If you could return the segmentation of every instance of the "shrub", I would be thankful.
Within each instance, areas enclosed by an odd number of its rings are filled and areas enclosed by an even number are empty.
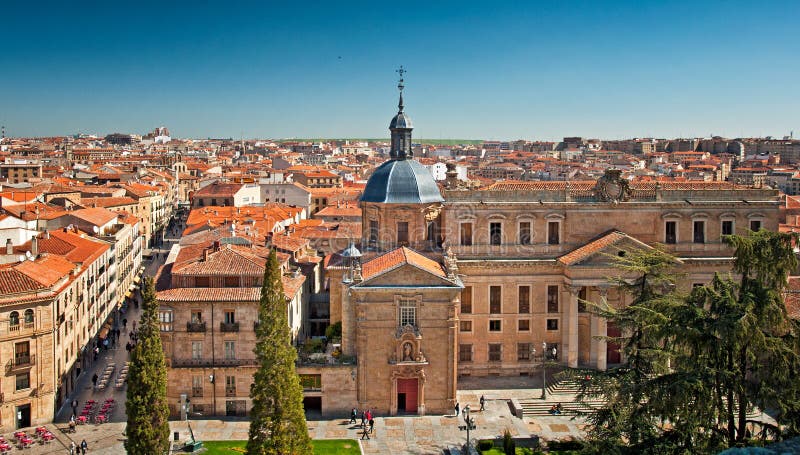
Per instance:
[[[516,455],[516,445],[513,439],[509,429],[505,429],[503,436],[503,450],[506,455]]]
[[[337,343],[341,341],[342,331],[342,326],[341,322],[337,322],[328,326],[325,331],[325,336],[329,342]]]
[[[563,441],[552,441],[548,442],[547,447],[550,451],[559,450],[581,450],[584,448],[584,444],[582,441],[574,440],[565,440]]]
[[[494,447],[494,442],[491,440],[480,440],[478,443],[478,448],[480,451],[484,451],[489,450]]]

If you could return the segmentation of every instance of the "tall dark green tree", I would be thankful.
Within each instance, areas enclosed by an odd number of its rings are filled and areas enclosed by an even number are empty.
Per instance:
[[[260,366],[255,375],[250,394],[253,401],[249,434],[246,450],[247,455],[289,455],[312,454],[312,449],[303,408],[303,394],[299,379],[295,369],[296,351],[292,348],[287,316],[287,306],[282,284],[280,268],[275,251],[272,250],[267,261],[261,293],[259,308],[259,324],[256,330],[257,343],[254,351]]]
[[[160,335],[160,327],[153,279],[148,277],[144,280],[143,293],[143,312],[138,329],[138,343],[132,351],[129,369],[126,406],[127,422],[125,447],[128,454],[137,455],[169,454],[169,411],[166,393],[166,368]]]

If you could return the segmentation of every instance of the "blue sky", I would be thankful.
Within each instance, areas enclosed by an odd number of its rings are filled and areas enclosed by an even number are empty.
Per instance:
[[[0,121],[12,136],[123,132],[144,133],[164,124],[178,137],[388,137],[387,127],[397,105],[396,68],[401,64],[407,68],[405,101],[418,138],[555,139],[571,135],[606,138],[727,135],[731,137],[800,134],[800,1],[559,1],[448,1],[396,2],[166,2],[4,2],[0,60]]]

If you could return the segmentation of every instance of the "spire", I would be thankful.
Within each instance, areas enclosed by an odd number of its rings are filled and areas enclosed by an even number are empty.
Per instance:
[[[399,93],[399,97],[398,112],[402,114],[404,106],[403,103],[403,98],[402,94],[404,87],[404,80],[403,76],[406,71],[401,64],[400,69],[396,70],[400,77],[398,84]]]
[[[398,113],[392,120],[390,124],[391,136],[390,160],[403,160],[413,157],[413,152],[411,148],[411,130],[413,129],[410,118],[403,112],[404,106],[403,100],[404,80],[404,75],[407,71],[402,66],[396,71],[399,75],[398,87],[399,91]]]

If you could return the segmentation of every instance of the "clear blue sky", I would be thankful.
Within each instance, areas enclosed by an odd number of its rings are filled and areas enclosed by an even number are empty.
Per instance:
[[[164,124],[178,137],[388,137],[387,126],[396,109],[396,66],[406,66],[406,110],[414,121],[417,138],[556,139],[570,135],[605,138],[726,135],[731,137],[800,134],[800,1],[556,1],[376,1],[186,2],[82,2],[4,1],[0,31],[0,120],[12,136],[123,132],[144,133]]]

